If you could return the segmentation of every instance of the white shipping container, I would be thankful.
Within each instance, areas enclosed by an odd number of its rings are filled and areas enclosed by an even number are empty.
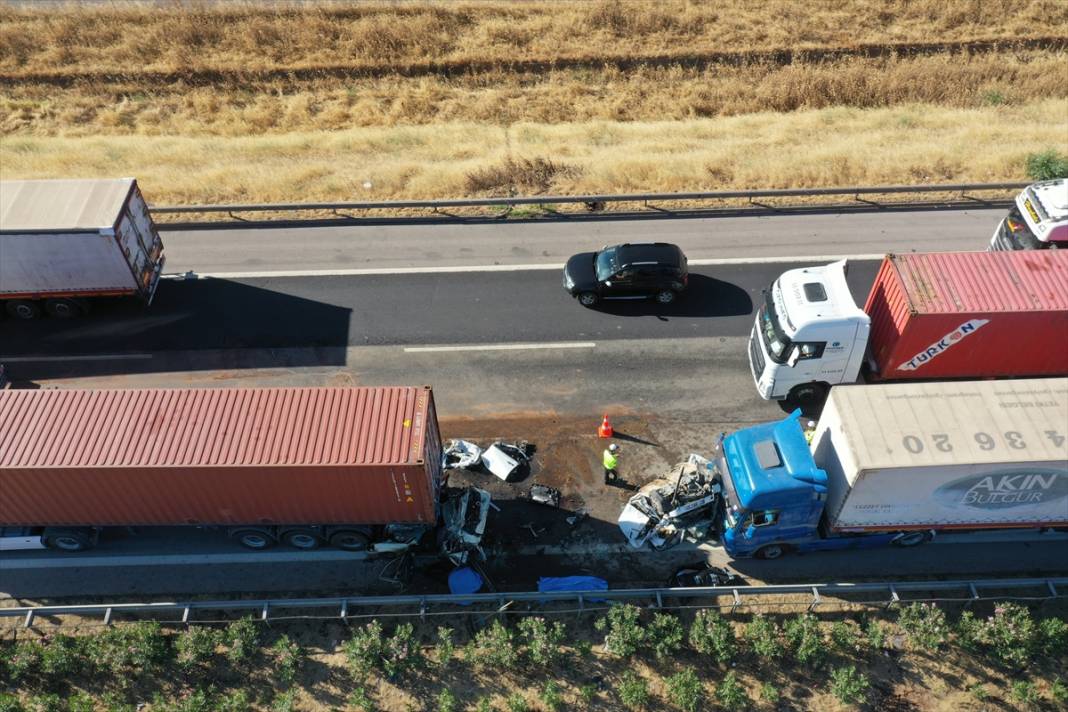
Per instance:
[[[827,519],[833,531],[852,532],[915,529],[955,529],[1052,526],[1068,526],[1068,378],[938,382],[833,387],[813,437],[812,448],[817,465],[828,474]]]
[[[134,178],[110,180],[0,181],[0,299],[32,299],[113,295],[134,295],[151,302],[164,263],[160,237]]]

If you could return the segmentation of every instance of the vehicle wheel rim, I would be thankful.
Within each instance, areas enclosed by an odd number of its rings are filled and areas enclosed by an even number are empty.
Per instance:
[[[34,311],[32,307],[22,304],[18,304],[14,309],[16,317],[23,319],[32,319],[34,315]]]
[[[291,546],[300,549],[313,549],[317,547],[318,543],[317,538],[309,534],[297,534],[289,537],[289,542]]]
[[[248,548],[257,549],[267,548],[267,539],[264,537],[256,535],[245,535],[241,537],[241,543]]]
[[[900,546],[904,546],[906,547],[919,545],[924,539],[924,534],[919,532],[914,532],[914,533],[903,535],[898,541]]]
[[[343,550],[356,551],[367,549],[367,544],[365,540],[359,537],[353,536],[344,536],[337,539],[335,545]]]
[[[85,547],[84,546],[83,542],[77,539],[70,537],[57,537],[52,540],[57,548],[68,551],[78,551]]]
[[[596,301],[595,296],[588,294],[584,294],[580,296],[580,303],[585,306],[589,306],[593,305]]]
[[[60,302],[53,305],[53,311],[54,315],[60,318],[67,318],[73,315],[73,310],[69,304],[62,302]]]
[[[670,292],[660,292],[657,297],[658,301],[663,304],[671,303],[674,299],[674,294]]]
[[[782,554],[782,548],[777,546],[772,546],[774,547],[769,547],[763,550],[763,558],[768,559],[775,559],[779,558]]]

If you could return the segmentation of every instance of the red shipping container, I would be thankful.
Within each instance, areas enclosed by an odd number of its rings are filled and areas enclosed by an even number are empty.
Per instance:
[[[1013,252],[977,252],[888,255],[881,266],[864,308],[871,318],[870,353],[878,369],[873,378],[888,380],[1068,375],[1068,250],[1032,250]]]
[[[310,388],[95,390],[0,390],[0,524],[21,526],[50,525],[337,524],[436,523],[441,473],[441,443],[431,389],[424,387],[387,388]]]

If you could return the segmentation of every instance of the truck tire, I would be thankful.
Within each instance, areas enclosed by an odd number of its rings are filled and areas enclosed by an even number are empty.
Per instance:
[[[50,317],[58,319],[72,319],[81,316],[85,310],[83,305],[76,300],[60,298],[46,300],[44,306],[44,310]]]
[[[50,549],[68,552],[79,552],[93,548],[94,542],[93,531],[79,528],[45,528],[42,534],[42,543]]]
[[[772,560],[780,558],[787,552],[787,548],[783,545],[779,544],[769,544],[771,545],[766,545],[757,550],[755,554],[756,558],[767,560]]]
[[[36,301],[18,299],[7,301],[6,306],[7,313],[14,318],[24,320],[30,320],[38,318],[41,312],[41,307]]]
[[[247,529],[238,529],[230,531],[230,537],[235,541],[245,548],[252,550],[263,550],[268,549],[274,546],[277,540],[266,531],[261,529],[249,528]]]
[[[827,383],[817,382],[798,385],[791,389],[787,397],[787,402],[791,405],[800,409],[805,416],[812,417],[818,416],[826,400],[829,389]]]
[[[280,539],[286,545],[299,550],[313,550],[318,549],[322,545],[323,541],[319,533],[311,528],[304,527],[285,530],[281,535]]]
[[[371,538],[368,533],[356,530],[339,530],[332,533],[329,538],[330,546],[347,551],[365,551],[371,546]]]
[[[910,548],[918,546],[929,541],[933,538],[930,531],[922,530],[924,531],[911,531],[902,533],[892,541],[892,545],[902,548]]]

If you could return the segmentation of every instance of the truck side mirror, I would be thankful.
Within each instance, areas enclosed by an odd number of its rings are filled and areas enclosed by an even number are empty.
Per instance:
[[[788,359],[787,364],[791,368],[795,366],[799,360],[801,355],[800,349],[796,346],[794,346]]]
[[[752,539],[756,532],[756,527],[751,523],[747,528],[745,532],[745,539]]]

